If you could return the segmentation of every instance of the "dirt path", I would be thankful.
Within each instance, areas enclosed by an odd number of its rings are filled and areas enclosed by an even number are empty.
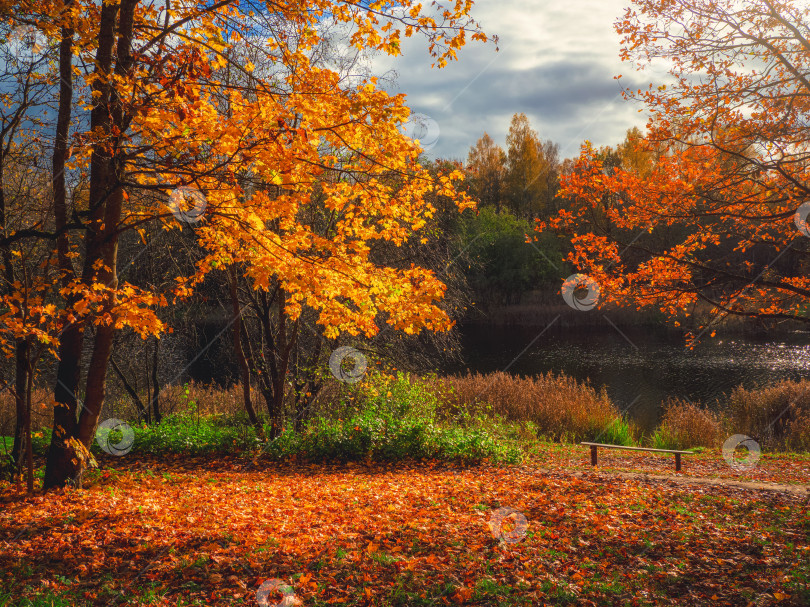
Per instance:
[[[611,470],[610,472],[600,471],[578,471],[567,473],[570,476],[592,480],[609,481],[618,478],[643,481],[666,482],[682,485],[716,485],[744,489],[773,491],[807,497],[810,502],[810,484],[787,484],[768,482],[737,481],[732,479],[696,477],[696,476],[653,474],[615,471]],[[547,474],[566,473],[559,469],[521,467],[522,469]]]

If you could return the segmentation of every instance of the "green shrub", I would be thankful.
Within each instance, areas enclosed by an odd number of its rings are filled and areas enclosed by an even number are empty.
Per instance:
[[[476,460],[484,459],[517,461],[518,450],[504,446],[490,433],[480,428],[468,428],[440,423],[437,418],[438,398],[428,386],[401,372],[395,377],[372,375],[358,387],[351,406],[342,407],[341,411],[348,411],[348,418],[319,417],[309,422],[301,438],[300,448],[308,458],[346,461],[359,459],[396,460],[407,458],[434,458]]]
[[[133,450],[151,453],[169,452],[198,454],[212,452],[223,452],[246,449],[254,446],[260,442],[256,436],[253,428],[246,424],[238,423],[226,423],[218,416],[202,416],[198,418],[191,414],[180,413],[166,416],[160,424],[146,425],[133,424],[133,428],[135,436]],[[90,449],[100,454],[101,450],[95,442]]]
[[[608,423],[606,427],[600,430],[595,427],[592,431],[592,436],[585,439],[591,442],[603,442],[601,443],[629,446],[635,446],[637,443],[633,436],[634,432],[630,424],[623,418],[617,417]]]
[[[486,459],[511,463],[518,463],[521,458],[521,451],[516,447],[507,445],[491,434],[482,429],[466,429],[458,427],[452,427],[441,430],[435,437],[435,444],[438,457],[471,461]]]
[[[658,449],[680,449],[682,448],[676,437],[671,432],[669,428],[659,426],[651,436],[649,440],[650,447]]]

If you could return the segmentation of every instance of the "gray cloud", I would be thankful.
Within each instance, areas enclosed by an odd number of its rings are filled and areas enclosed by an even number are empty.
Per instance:
[[[474,13],[486,31],[500,35],[500,52],[496,53],[493,45],[469,44],[459,52],[459,60],[442,69],[433,69],[423,41],[411,39],[403,43],[403,56],[396,58],[380,57],[374,61],[376,68],[397,70],[395,84],[387,86],[390,93],[405,93],[412,111],[426,114],[438,122],[441,133],[437,144],[428,156],[465,159],[470,146],[486,131],[503,146],[511,115],[517,112],[525,112],[541,137],[559,143],[562,156],[575,156],[585,138],[597,145],[614,145],[622,140],[628,127],[645,125],[646,115],[637,111],[641,107],[621,98],[621,87],[632,89],[646,86],[654,75],[639,73],[619,59],[620,40],[612,24],[623,11],[626,0],[572,0],[566,5],[549,6],[538,0],[483,0],[475,4]],[[617,74],[624,74],[620,81],[613,79]]]
[[[638,88],[644,81],[625,77],[618,81],[599,64],[578,59],[561,59],[556,61],[524,69],[500,69],[494,66],[471,84],[460,74],[437,82],[411,78],[412,74],[400,74],[397,88],[407,93],[409,103],[413,110],[427,114],[439,123],[441,134],[439,142],[432,151],[433,156],[464,158],[469,148],[485,130],[498,141],[504,141],[512,113],[525,112],[542,138],[557,141],[566,155],[575,154],[584,139],[589,139],[598,145],[615,144],[623,138],[626,129],[636,125],[643,126],[645,119],[636,111],[639,107],[623,100],[620,87]]]

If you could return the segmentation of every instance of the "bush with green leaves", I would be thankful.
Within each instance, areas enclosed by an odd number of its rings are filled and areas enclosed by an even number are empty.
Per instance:
[[[585,439],[590,442],[598,441],[606,444],[610,444],[628,446],[637,446],[637,442],[634,437],[634,430],[630,423],[623,417],[616,417],[603,428],[594,427],[591,431],[591,436]]]
[[[344,461],[366,459],[392,461],[413,458],[434,458],[466,460],[518,461],[520,451],[500,440],[496,432],[482,424],[464,427],[437,420],[438,398],[430,387],[408,375],[401,373],[395,376],[369,374],[365,380],[345,391],[331,413],[327,409],[308,422],[300,433],[289,427],[279,436],[264,443],[259,440],[244,414],[201,415],[192,399],[176,413],[166,416],[160,424],[149,425],[132,422],[134,434],[133,453],[184,453],[193,454],[239,452],[261,453],[274,460],[297,456],[316,461]],[[49,436],[41,436],[34,447],[44,454]],[[102,455],[102,449],[94,442],[90,449],[97,455]],[[264,427],[267,434],[270,429],[269,424]]]
[[[548,234],[541,235],[539,241],[530,244],[526,242],[527,234],[534,234],[534,227],[527,221],[518,218],[506,211],[499,212],[485,206],[476,213],[471,211],[465,212],[460,230],[459,252],[464,252],[471,261],[466,271],[468,282],[480,300],[492,304],[517,303],[522,294],[545,282],[551,282],[558,278],[559,270],[554,269],[562,267],[562,255],[555,236]]]
[[[301,439],[302,450],[308,458],[346,460],[371,458],[377,460],[398,460],[408,458],[436,458],[470,460],[490,459],[516,462],[519,452],[502,444],[488,431],[478,428],[466,428],[439,423],[437,417],[438,397],[429,387],[406,374],[400,373],[395,376],[373,375],[357,386],[351,406],[341,408],[345,417],[319,417],[309,423]]]
[[[133,425],[135,436],[133,448],[143,452],[156,453],[166,452],[198,454],[212,452],[225,452],[246,449],[256,446],[260,442],[251,426],[242,422],[236,423],[232,420],[225,421],[219,416],[197,416],[187,413],[178,413],[164,418],[160,424],[150,425]],[[96,444],[92,449],[101,451]]]

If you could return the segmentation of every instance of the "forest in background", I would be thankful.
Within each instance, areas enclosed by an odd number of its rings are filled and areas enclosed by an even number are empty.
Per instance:
[[[425,36],[432,61],[441,69],[467,41],[494,42],[470,16],[471,2],[437,14],[412,3],[284,3],[258,10],[248,4],[184,5],[163,15],[136,0],[104,5],[61,0],[43,5],[16,1],[3,4],[3,109],[0,145],[0,259],[2,263],[2,344],[8,357],[3,377],[15,406],[13,461],[31,460],[30,420],[34,388],[53,386],[53,436],[46,455],[45,489],[71,483],[84,467],[105,402],[127,397],[149,423],[161,421],[160,392],[198,373],[241,385],[246,416],[260,440],[282,436],[286,421],[304,419],[329,377],[329,359],[342,348],[352,348],[382,370],[434,370],[437,360],[458,355],[457,324],[498,319],[498,311],[537,290],[575,301],[598,285],[600,305],[643,311],[625,321],[672,322],[691,340],[712,336],[731,320],[773,327],[805,325],[808,311],[807,147],[806,14],[788,2],[722,10],[686,2],[662,5],[642,0],[615,25],[624,42],[623,58],[639,65],[665,58],[678,85],[624,93],[646,104],[652,117],[646,131],[632,130],[614,147],[595,148],[586,140],[577,159],[560,159],[557,144],[540,139],[524,114],[514,114],[503,148],[484,133],[464,160],[426,160],[407,126],[410,113],[403,96],[383,91],[366,60],[370,53],[400,54],[399,36]],[[745,68],[750,57],[770,67],[764,73]],[[691,83],[684,74],[707,72],[708,82]],[[676,37],[662,23],[681,23]]]

